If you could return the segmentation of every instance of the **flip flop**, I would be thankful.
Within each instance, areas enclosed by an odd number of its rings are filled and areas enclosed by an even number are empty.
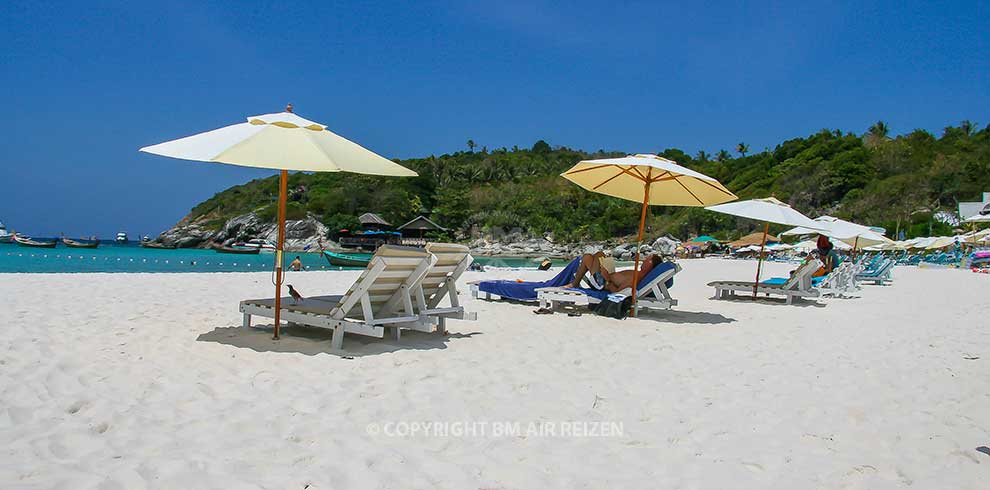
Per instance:
[[[573,311],[571,312],[569,312],[568,315],[570,317],[578,317],[582,316],[582,314],[581,312]]]
[[[552,314],[553,312],[552,310],[545,308],[540,308],[533,311],[534,314],[542,315],[543,314]]]

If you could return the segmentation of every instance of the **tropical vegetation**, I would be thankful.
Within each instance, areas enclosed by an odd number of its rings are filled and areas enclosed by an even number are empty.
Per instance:
[[[726,149],[689,155],[674,147],[657,153],[719,180],[741,198],[774,196],[812,217],[827,214],[886,229],[893,238],[902,229],[907,237],[949,232],[952,226],[935,217],[941,211],[955,212],[959,201],[978,200],[981,192],[990,190],[990,129],[967,121],[945,128],[939,137],[921,129],[891,138],[886,122],[879,121],[862,134],[826,129],[752,154],[747,143],[736,144],[736,159]],[[450,229],[451,239],[516,231],[561,241],[601,240],[633,233],[638,223],[638,204],[588,192],[558,176],[579,160],[623,156],[623,152],[587,152],[538,141],[529,148],[501,148],[490,151],[469,138],[467,151],[396,161],[420,174],[414,178],[389,178],[343,173],[291,174],[288,218],[315,215],[333,230],[356,227],[359,214],[373,212],[398,225],[423,213]],[[265,220],[274,220],[277,176],[232,187],[193,207],[190,217],[218,227],[232,217],[254,210]],[[701,233],[729,239],[752,231],[758,224],[696,208],[653,207],[648,222],[650,235],[668,234],[684,239]]]

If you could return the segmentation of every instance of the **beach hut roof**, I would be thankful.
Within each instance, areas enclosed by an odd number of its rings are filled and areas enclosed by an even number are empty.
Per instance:
[[[749,246],[750,245],[755,245],[759,246],[763,240],[763,232],[755,232],[729,243],[729,246],[733,248]],[[780,242],[779,238],[767,233],[766,238],[767,243],[776,242]]]
[[[437,230],[446,231],[446,229],[424,216],[421,215],[408,222],[398,227],[397,230]]]
[[[375,225],[390,226],[392,225],[378,215],[373,213],[363,213],[359,218],[359,222],[363,225]]]

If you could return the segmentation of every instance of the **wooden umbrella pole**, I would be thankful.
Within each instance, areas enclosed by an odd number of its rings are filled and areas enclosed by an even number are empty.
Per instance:
[[[275,293],[274,332],[273,340],[279,340],[281,301],[281,289],[283,278],[283,253],[285,234],[287,187],[287,170],[281,170],[280,175],[280,190],[278,208],[278,231],[275,258],[275,285],[276,289]]]
[[[764,228],[758,260],[758,264],[756,276],[756,280],[753,287],[753,300],[757,300],[757,292],[759,284],[760,279],[762,262],[767,236],[768,234],[769,222],[766,222]]]
[[[636,313],[637,292],[640,258],[640,249],[644,233],[645,219],[649,203],[650,187],[651,184],[648,180],[645,185],[644,198],[642,206],[635,259],[633,272],[632,297],[632,303],[630,312],[630,316],[635,317]]]

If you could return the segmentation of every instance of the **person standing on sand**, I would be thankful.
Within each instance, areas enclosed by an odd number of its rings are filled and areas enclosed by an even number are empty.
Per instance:
[[[294,271],[298,271],[302,270],[302,265],[301,261],[300,256],[296,256],[294,260],[290,263],[290,269]]]

